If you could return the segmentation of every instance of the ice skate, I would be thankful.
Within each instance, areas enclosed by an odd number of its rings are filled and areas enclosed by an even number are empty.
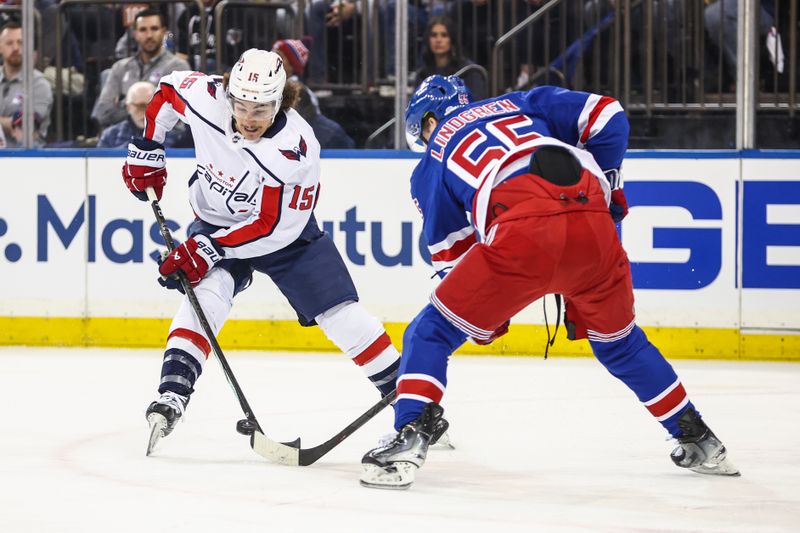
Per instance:
[[[146,416],[150,429],[150,435],[146,455],[150,455],[155,446],[160,439],[170,434],[173,429],[182,416],[189,401],[189,397],[180,395],[171,391],[166,391],[161,395],[159,399],[151,403],[146,411]]]
[[[677,439],[679,445],[672,451],[671,458],[676,465],[699,473],[716,475],[739,476],[741,472],[728,460],[726,448],[703,421],[695,410],[691,408],[682,414],[678,421],[679,426],[684,434]]]
[[[437,419],[433,428],[429,445],[431,447],[435,446],[447,449],[456,449],[451,440],[448,429],[449,429],[449,422],[443,418]]]
[[[392,441],[385,445],[369,451],[362,459],[363,472],[359,482],[364,487],[401,490],[409,488],[414,481],[416,470],[424,464],[429,446],[438,421],[442,418],[443,410],[441,406],[435,403],[428,403],[418,418],[402,427]]]
[[[437,446],[443,448],[453,450],[455,447],[450,438],[448,430],[449,428],[449,422],[443,418],[437,420],[433,430],[429,444],[429,447]],[[394,440],[396,436],[396,431],[382,436],[378,440],[378,447],[384,447]]]

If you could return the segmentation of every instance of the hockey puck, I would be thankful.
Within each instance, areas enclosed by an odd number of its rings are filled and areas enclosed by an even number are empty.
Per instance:
[[[237,422],[236,427],[236,431],[241,434],[246,435],[252,435],[256,431],[257,427],[256,422],[252,420],[248,419],[242,419]]]

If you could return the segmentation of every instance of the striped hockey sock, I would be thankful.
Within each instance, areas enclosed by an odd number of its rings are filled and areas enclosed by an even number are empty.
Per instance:
[[[680,415],[689,407],[693,407],[675,371],[658,350],[647,338],[645,334],[639,327],[632,323],[623,335],[608,334],[615,340],[604,341],[590,337],[590,343],[597,359],[605,366],[610,373],[625,383],[636,395],[645,407],[667,430],[674,437],[680,436],[681,432],[677,422]]]
[[[162,365],[161,378],[160,384],[158,389],[159,393],[171,391],[184,396],[188,396],[194,391],[193,387],[202,372],[203,366],[210,352],[210,345],[204,336],[199,333],[183,328],[178,328],[171,331],[169,335]]]

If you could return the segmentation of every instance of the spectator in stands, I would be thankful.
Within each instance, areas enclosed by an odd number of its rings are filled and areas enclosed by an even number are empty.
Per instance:
[[[309,83],[324,83],[328,78],[328,43],[326,38],[330,29],[337,28],[341,31],[353,33],[354,25],[360,6],[360,0],[312,0],[308,3],[307,14],[307,22],[308,30],[313,41],[315,56],[309,66]],[[345,51],[339,50],[340,55]]]
[[[737,0],[714,0],[705,7],[704,14],[705,27],[710,39],[723,53],[723,59],[728,68],[729,73],[736,73],[737,51],[737,24],[738,4]],[[773,0],[760,0],[759,25],[760,33],[763,37],[769,33],[774,24],[775,5]]]
[[[21,124],[21,113],[24,96],[23,89],[23,82],[21,78],[23,62],[22,54],[23,46],[22,28],[18,22],[12,21],[7,23],[0,28],[0,56],[3,62],[0,72],[0,126],[9,145],[12,139],[19,139],[19,131],[14,131],[15,121],[17,126]],[[36,130],[37,144],[43,144],[48,128],[53,101],[52,89],[41,72],[34,70],[31,92],[34,113],[40,122],[35,125]]]
[[[163,44],[167,26],[162,13],[154,9],[148,9],[137,13],[135,20],[135,39],[139,48],[137,55],[115,62],[90,115],[102,128],[126,119],[127,114],[125,99],[129,87],[138,81],[149,81],[155,84],[165,75],[176,70],[189,70],[188,63],[166,50]]]
[[[82,60],[77,41],[65,17],[58,10],[58,0],[34,0],[34,7],[39,15],[36,22],[38,32],[38,24],[40,19],[42,25],[41,29],[43,42],[39,43],[41,54],[39,60],[43,69],[55,63],[56,33],[56,20],[60,15],[62,19],[61,34],[61,40],[62,62],[65,67],[82,67]],[[0,13],[0,27],[9,21],[21,22],[21,13],[10,11]],[[22,0],[0,0],[0,5],[20,5]]]
[[[135,27],[136,17],[138,13],[151,7],[147,4],[126,4],[119,7],[122,24],[124,31],[123,35],[118,39],[115,46],[114,55],[115,59],[122,59],[127,58],[134,54],[138,47],[135,38]],[[174,50],[168,48],[172,53]],[[163,13],[164,9],[160,9]]]
[[[417,58],[419,48],[415,38],[428,23],[429,16],[441,16],[445,14],[445,2],[437,0],[409,0],[407,6],[408,39],[411,52],[410,61]],[[380,13],[382,41],[384,49],[385,66],[387,75],[390,79],[394,78],[396,57],[395,47],[396,23],[396,0],[386,0],[382,5]],[[422,47],[428,47],[426,42]],[[421,82],[423,78],[417,80]]]
[[[456,41],[461,43],[462,52],[480,65],[490,68],[492,48],[498,38],[530,15],[545,5],[546,0],[454,0],[448,4],[448,16],[457,23],[460,33]],[[543,23],[538,23],[516,37],[513,45],[506,46],[505,51],[516,49],[517,60],[523,64],[513,64],[509,61],[505,61],[505,72],[501,77],[516,76],[525,63],[531,63],[534,69],[545,63],[544,53],[546,48],[553,54],[558,46],[555,42],[561,37],[559,15],[565,10],[571,13],[579,2],[563,2],[555,9],[551,10],[548,19],[550,27],[549,36],[550,42],[545,45],[546,36]],[[529,39],[533,44],[529,50],[528,46]]]
[[[128,117],[124,120],[109,127],[104,130],[97,145],[98,148],[126,148],[132,136],[141,136],[144,128],[146,107],[155,93],[155,86],[147,81],[141,81],[133,84],[128,90],[125,101]],[[186,130],[182,131],[173,130],[167,133],[164,143],[164,147],[180,147],[185,144],[183,138]]]
[[[487,91],[486,80],[476,68],[461,70],[475,63],[463,57],[459,52],[456,43],[452,40],[455,33],[454,23],[448,18],[444,16],[434,16],[429,20],[425,33],[425,41],[426,45],[422,55],[423,65],[416,72],[415,79],[419,82],[434,74],[446,76],[458,74],[472,92],[474,100],[482,100],[488,96]]]
[[[566,86],[571,86],[572,76],[578,61],[582,55],[586,54],[583,64],[584,83],[597,87],[605,78],[608,71],[603,67],[600,72],[593,72],[594,54],[599,52],[592,44],[599,32],[606,32],[607,36],[601,40],[611,44],[615,25],[624,25],[624,3],[619,0],[587,0],[584,5],[583,18],[587,29],[585,34],[571,45],[569,50],[555,61],[551,65],[563,72],[566,79]],[[687,33],[684,16],[690,4],[684,0],[652,0],[653,45],[656,50],[665,51],[667,62],[681,61],[680,53],[684,50],[681,40]],[[631,65],[644,65],[645,58],[648,21],[645,2],[630,2]],[[642,85],[645,72],[643,68],[631,68],[632,85]],[[656,69],[660,69],[661,53],[654,53],[653,61]],[[677,86],[672,83],[668,90],[676,90]],[[571,53],[572,57],[564,57]]]
[[[200,22],[202,16],[196,4],[191,2],[177,19],[177,35],[176,52],[178,56],[190,63],[192,69],[203,71],[216,70],[214,62],[216,50],[215,46],[214,21],[214,6],[215,0],[203,0],[205,12],[207,33],[206,48],[206,57],[207,65],[202,65],[200,59],[201,43]]]
[[[465,51],[479,63],[488,68],[491,59],[490,55],[492,46],[497,37],[502,34],[502,28],[496,28],[497,22],[497,9],[491,0],[455,0],[449,4],[448,14],[450,18],[459,22],[459,27],[462,28],[461,42]]]
[[[300,40],[285,39],[276,41],[273,46],[273,51],[277,53],[282,57],[289,82],[297,83],[300,87],[300,95],[298,103],[293,106],[311,126],[322,149],[350,149],[355,148],[355,143],[352,139],[339,124],[321,113],[316,95],[304,84],[299,79],[303,74],[310,55],[307,46]]]

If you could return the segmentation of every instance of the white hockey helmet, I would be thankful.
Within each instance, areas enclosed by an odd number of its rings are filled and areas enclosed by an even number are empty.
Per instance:
[[[282,58],[275,52],[252,48],[244,52],[231,70],[229,81],[226,92],[228,104],[235,118],[251,118],[260,119],[273,117],[281,105],[286,78]]]

